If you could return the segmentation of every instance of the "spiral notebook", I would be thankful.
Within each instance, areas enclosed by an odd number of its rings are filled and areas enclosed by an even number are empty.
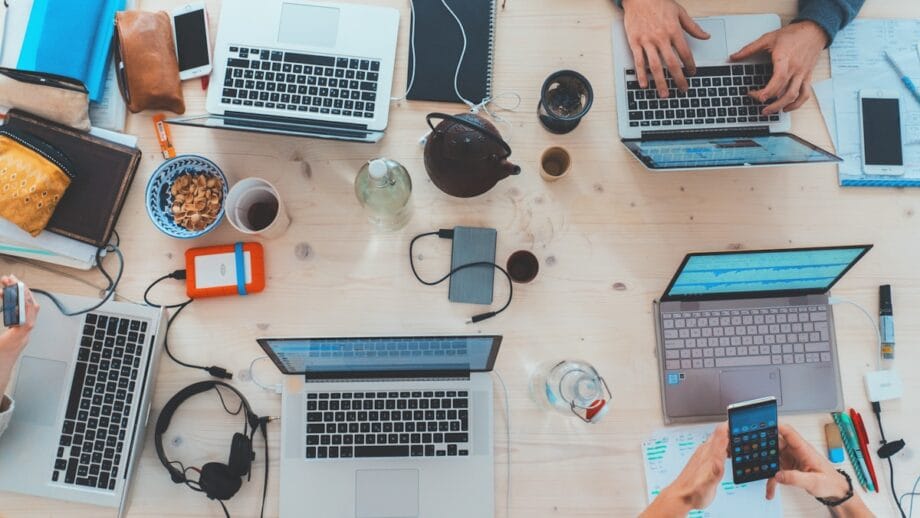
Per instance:
[[[454,80],[457,64],[463,49],[463,35],[457,22],[440,0],[414,0],[414,30],[411,36],[414,40],[414,61],[412,45],[410,45],[408,81],[414,76],[412,87],[407,94],[407,99],[450,102],[461,102],[454,89]],[[457,82],[458,88],[463,97],[478,104],[491,95],[496,7],[496,0],[445,0],[462,23],[467,39],[467,45]]]

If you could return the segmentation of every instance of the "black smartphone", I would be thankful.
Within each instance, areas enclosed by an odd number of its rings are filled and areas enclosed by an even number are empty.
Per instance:
[[[26,323],[25,296],[25,286],[20,282],[14,285],[3,287],[3,319],[5,327],[10,327],[22,325]]]
[[[740,484],[770,478],[779,470],[779,455],[777,417],[777,401],[772,396],[729,405],[728,410],[731,461],[734,484]]]

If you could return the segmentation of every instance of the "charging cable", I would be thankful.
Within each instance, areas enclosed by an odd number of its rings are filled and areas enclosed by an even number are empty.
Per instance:
[[[511,468],[512,464],[511,457],[512,453],[511,448],[511,429],[510,406],[510,399],[506,385],[501,375],[496,369],[491,372],[499,382],[502,388],[504,399],[506,426],[506,449],[507,453],[506,466],[507,469],[506,474],[507,483],[506,490],[506,518],[510,518],[511,514],[510,512],[512,491],[511,489],[512,483]]]
[[[503,312],[509,307],[513,297],[513,282],[509,273],[501,266],[495,263],[486,261],[475,262],[462,265],[454,268],[442,277],[434,281],[427,281],[421,278],[416,269],[414,262],[414,248],[415,244],[420,238],[437,235],[441,239],[453,239],[454,231],[451,229],[440,229],[439,231],[420,234],[414,237],[411,241],[409,247],[409,257],[410,267],[414,275],[419,282],[427,286],[435,286],[447,280],[453,275],[459,271],[474,267],[483,266],[491,266],[503,273],[508,281],[508,287],[509,291],[507,300],[503,306],[497,310],[472,316],[468,324],[477,323],[492,318]]]
[[[119,247],[120,243],[120,237],[114,230],[113,232],[116,242],[97,248],[95,259],[97,268],[105,278],[107,282],[106,292],[103,298],[99,302],[88,308],[75,311],[70,310],[56,297],[52,294],[42,289],[30,289],[35,294],[39,294],[48,298],[64,316],[68,317],[79,316],[96,310],[102,306],[113,297],[124,272],[125,260],[123,255]],[[114,278],[109,273],[103,266],[103,253],[113,253],[117,256],[119,263],[118,270]]]
[[[282,393],[282,384],[268,385],[261,383],[257,378],[254,371],[254,365],[260,361],[269,359],[269,357],[265,355],[254,358],[249,365],[249,376],[253,383],[264,390],[274,391],[277,395]]]
[[[164,350],[172,361],[184,367],[206,371],[212,376],[223,379],[232,379],[232,374],[224,368],[214,365],[208,367],[189,363],[180,360],[173,355],[169,348],[168,340],[169,336],[169,331],[173,322],[183,310],[195,300],[191,298],[181,303],[164,305],[151,302],[149,298],[150,291],[158,284],[167,279],[186,280],[186,269],[176,270],[169,274],[161,276],[147,287],[143,297],[146,304],[152,307],[163,309],[175,309],[175,311],[169,318],[167,322],[164,338]]]
[[[874,330],[874,334],[877,339],[877,348],[878,354],[876,357],[876,370],[881,370],[882,354],[882,340],[879,328],[872,316],[863,306],[853,301],[843,298],[833,296],[828,298],[828,303],[832,305],[843,304],[848,304],[857,308],[868,320]]]

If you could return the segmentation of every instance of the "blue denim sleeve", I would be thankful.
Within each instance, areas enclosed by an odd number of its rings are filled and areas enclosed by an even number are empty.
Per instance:
[[[799,12],[793,22],[808,20],[812,21],[821,27],[828,34],[829,43],[832,42],[838,31],[842,29],[855,18],[863,4],[865,0],[798,0]]]

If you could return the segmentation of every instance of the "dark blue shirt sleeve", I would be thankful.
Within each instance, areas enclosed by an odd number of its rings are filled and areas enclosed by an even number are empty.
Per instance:
[[[799,12],[793,22],[808,20],[812,21],[822,28],[828,36],[829,43],[833,40],[839,30],[845,27],[857,15],[865,0],[798,0]]]

